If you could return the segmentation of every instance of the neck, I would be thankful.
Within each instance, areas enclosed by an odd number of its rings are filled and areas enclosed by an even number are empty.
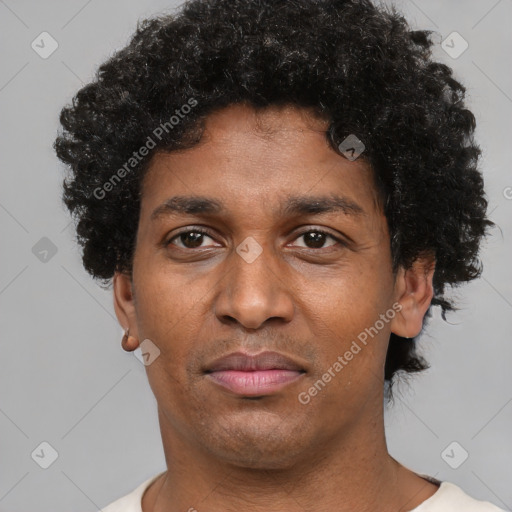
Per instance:
[[[375,411],[370,421],[368,417],[334,439],[322,449],[316,448],[304,452],[302,459],[285,468],[251,468],[220,460],[179,433],[159,410],[159,418],[168,470],[145,492],[142,504],[143,512],[164,512],[192,511],[225,512],[242,510],[250,512],[322,510],[332,509],[341,512],[357,512],[411,510],[438,489],[403,467],[388,454],[385,438],[382,411]]]

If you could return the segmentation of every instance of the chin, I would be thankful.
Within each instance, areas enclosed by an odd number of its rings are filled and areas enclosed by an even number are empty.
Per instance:
[[[290,422],[290,417],[285,419],[275,414],[259,412],[258,417],[243,415],[219,423],[211,421],[208,425],[208,431],[200,433],[202,446],[213,456],[235,466],[254,470],[289,469],[306,457],[306,452],[309,442],[307,429],[302,425]]]

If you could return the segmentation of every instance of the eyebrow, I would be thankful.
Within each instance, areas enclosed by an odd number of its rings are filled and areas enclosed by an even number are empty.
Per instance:
[[[337,195],[332,195],[328,196],[288,196],[284,202],[280,206],[277,213],[283,216],[304,215],[331,213],[342,213],[346,215],[358,216],[365,215],[364,209],[359,205],[349,198]],[[225,210],[222,204],[215,199],[203,196],[174,196],[166,200],[153,211],[149,220],[155,220],[160,217],[167,215],[179,214],[200,215],[217,215],[223,213]]]

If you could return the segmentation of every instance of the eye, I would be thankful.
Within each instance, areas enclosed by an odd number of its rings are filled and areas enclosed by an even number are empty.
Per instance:
[[[305,244],[301,246],[311,249],[318,249],[322,248],[326,240],[330,238],[335,243],[327,247],[331,247],[337,243],[344,245],[342,241],[339,238],[335,237],[329,233],[319,229],[310,229],[299,234],[297,239],[304,238]]]
[[[180,248],[185,249],[193,249],[200,248],[203,241],[205,237],[214,240],[209,235],[207,231],[199,228],[196,228],[183,231],[175,235],[171,238],[165,243],[166,246],[170,244],[175,245]],[[181,241],[181,245],[172,243],[175,239]]]
[[[189,229],[176,234],[171,238],[165,242],[166,246],[171,244],[181,249],[194,249],[201,248],[204,241],[205,237],[213,241],[213,239],[206,230],[199,228]],[[320,229],[311,229],[298,234],[295,240],[303,238],[305,243],[299,246],[311,249],[323,249],[327,239],[331,239],[334,243],[326,247],[331,247],[337,244],[345,245],[343,241],[327,232]],[[181,243],[175,243],[174,241],[177,241]]]

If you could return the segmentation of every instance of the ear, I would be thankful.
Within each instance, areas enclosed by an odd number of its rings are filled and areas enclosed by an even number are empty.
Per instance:
[[[411,268],[407,269],[400,267],[395,280],[395,301],[399,303],[401,307],[391,322],[391,331],[399,336],[407,338],[412,338],[418,335],[422,331],[424,317],[430,305],[433,295],[433,287],[432,283],[435,267],[435,259],[432,255],[420,257],[414,261]]]
[[[138,333],[136,319],[135,300],[133,290],[133,284],[131,278],[128,274],[122,273],[116,271],[113,278],[113,296],[115,313],[120,324],[123,328],[125,330],[129,328],[131,337],[139,338]]]

